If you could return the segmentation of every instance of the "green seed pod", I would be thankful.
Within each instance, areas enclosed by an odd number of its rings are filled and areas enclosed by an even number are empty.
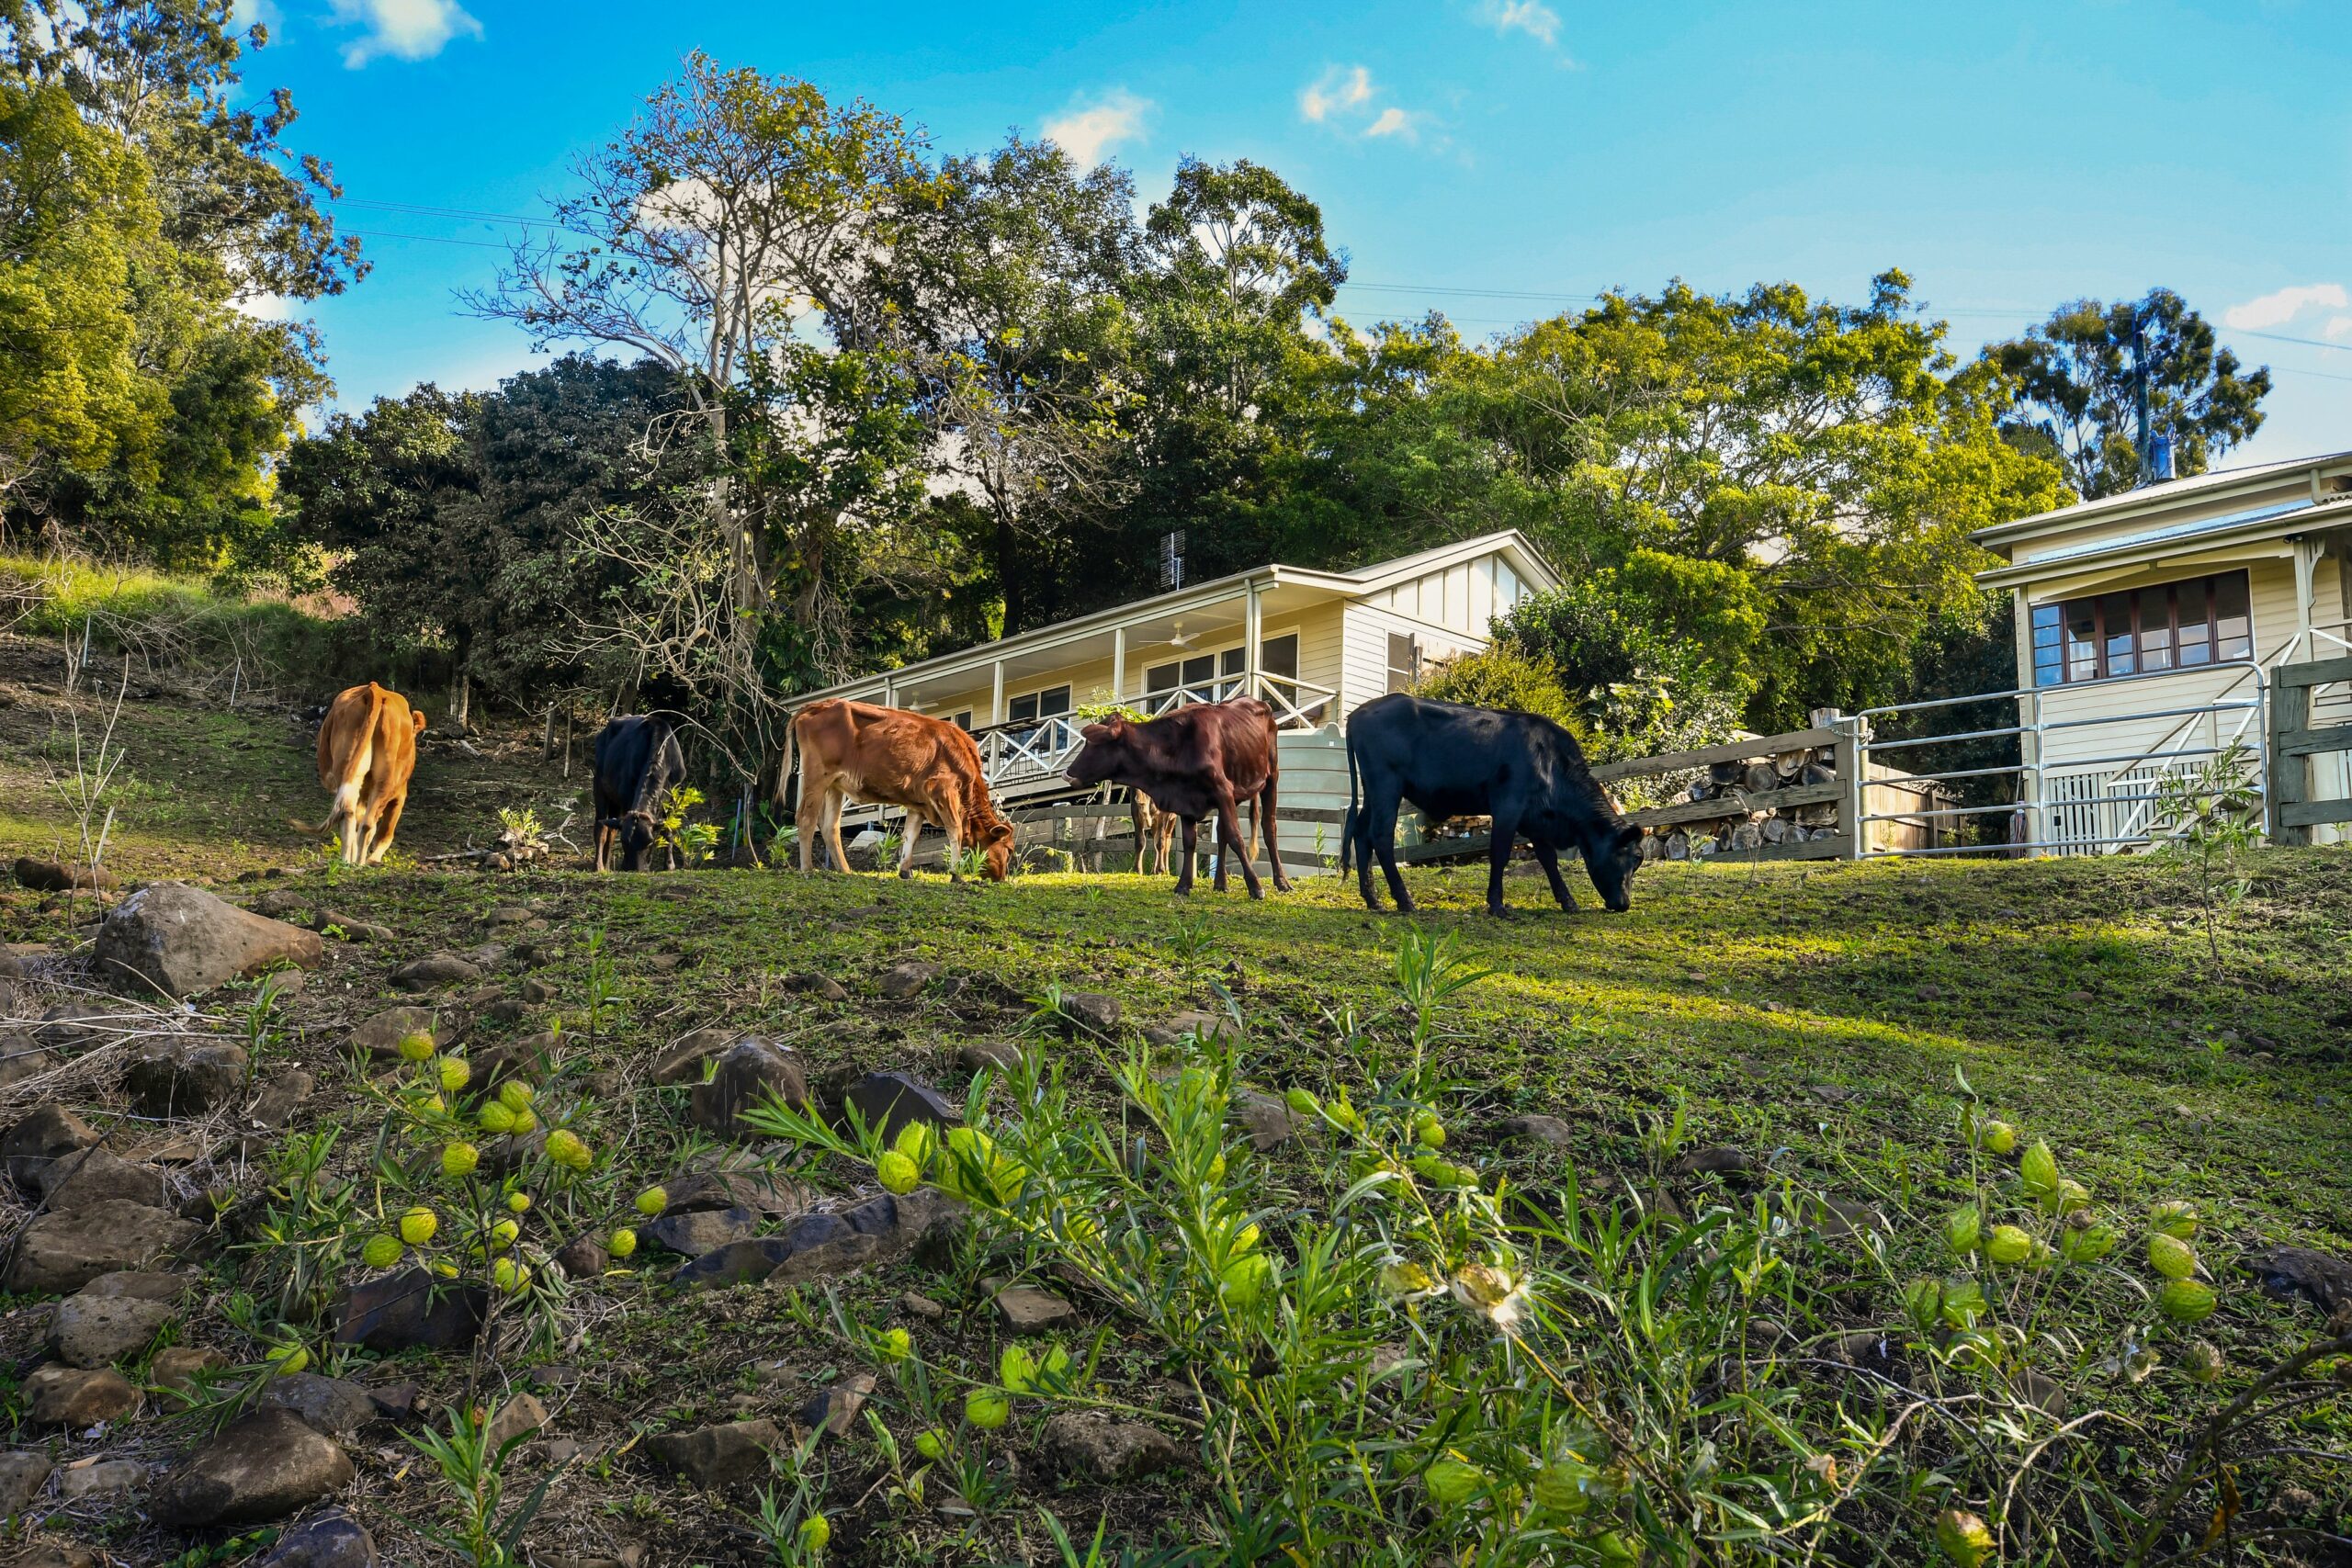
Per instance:
[[[435,1052],[435,1044],[431,1033],[420,1031],[402,1036],[397,1043],[398,1054],[405,1061],[421,1064],[432,1058]]]
[[[505,1106],[494,1100],[484,1103],[477,1113],[478,1123],[484,1132],[493,1134],[504,1134],[512,1132],[514,1124],[514,1113]]]
[[[461,1142],[454,1142],[446,1145],[441,1154],[440,1165],[444,1175],[452,1179],[459,1179],[470,1174],[478,1167],[480,1158],[479,1150],[472,1145]]]
[[[1488,1477],[1476,1465],[1450,1458],[1442,1458],[1431,1464],[1424,1474],[1424,1483],[1431,1498],[1442,1506],[1453,1507],[1466,1503],[1486,1488]]]
[[[2061,1251],[2069,1261],[2078,1263],[2096,1262],[2112,1251],[2118,1239],[2114,1231],[2105,1224],[2092,1224],[2079,1227],[2068,1226],[2061,1239]]]
[[[2157,1306],[2165,1315],[2178,1322],[2190,1323],[2200,1321],[2216,1310],[2217,1299],[2213,1291],[2200,1281],[2188,1279],[2176,1279],[2167,1282],[2157,1294]]]
[[[634,1201],[634,1205],[639,1213],[649,1217],[660,1215],[667,1207],[669,1200],[665,1190],[660,1186],[652,1186],[642,1190]]]
[[[1996,1265],[2014,1266],[2022,1264],[2031,1258],[2034,1248],[2032,1238],[2022,1229],[2014,1225],[2004,1224],[1996,1227],[1985,1245],[1986,1257]]]
[[[1986,1302],[1981,1286],[1974,1280],[1962,1279],[1946,1281],[1941,1291],[1941,1311],[1944,1321],[1954,1328],[1965,1327],[1986,1310]]]
[[[438,1069],[438,1081],[444,1093],[455,1094],[466,1088],[470,1079],[470,1066],[463,1057],[449,1056],[442,1058]]]
[[[2184,1201],[2166,1201],[2153,1205],[2150,1214],[2151,1228],[2156,1232],[2186,1241],[2193,1238],[2199,1226],[2199,1217],[2194,1205]]]
[[[593,1154],[583,1140],[568,1129],[557,1129],[549,1134],[544,1149],[549,1160],[560,1167],[575,1171],[585,1171],[593,1163]]]
[[[2046,1140],[2039,1140],[2020,1157],[2019,1177],[2021,1184],[2027,1190],[2038,1194],[2049,1192],[2055,1189],[2059,1179],[2057,1164]]]
[[[903,1194],[910,1191],[920,1183],[921,1172],[915,1162],[904,1155],[893,1150],[883,1153],[876,1163],[876,1175],[882,1186],[892,1194]]]
[[[1964,1256],[1973,1251],[1979,1243],[1982,1228],[1982,1216],[1977,1207],[1972,1204],[1957,1209],[1948,1215],[1944,1223],[1944,1235],[1948,1249],[1956,1256]]]
[[[607,1249],[614,1260],[624,1260],[632,1256],[638,1246],[638,1239],[634,1229],[623,1227],[615,1229],[608,1237]]]
[[[1937,1542],[1946,1558],[1958,1568],[1978,1568],[1991,1553],[1994,1545],[1991,1534],[1982,1519],[1973,1513],[1948,1507],[1939,1515],[1936,1530]]]
[[[2082,1211],[2089,1206],[2091,1195],[2086,1187],[2071,1179],[2061,1178],[2052,1190],[2043,1194],[2040,1203],[2044,1212],[2056,1216]]]
[[[1592,1542],[1600,1562],[1608,1568],[1636,1568],[1642,1559],[1644,1549],[1642,1543],[1618,1530],[1608,1530],[1592,1539]]]
[[[1443,1146],[1447,1139],[1447,1134],[1442,1122],[1433,1113],[1424,1112],[1416,1117],[1414,1123],[1414,1137],[1420,1145],[1433,1150]]]
[[[2225,1369],[2225,1359],[2222,1352],[2210,1341],[2199,1338],[2191,1347],[2184,1360],[2184,1368],[2192,1380],[2201,1384],[2211,1384],[2219,1381]]]
[[[1944,1288],[1940,1281],[1926,1278],[1912,1280],[1904,1291],[1906,1312],[1915,1326],[1924,1329],[1935,1324],[1943,1310]]]
[[[1539,1508],[1556,1517],[1572,1517],[1586,1512],[1592,1503],[1586,1487],[1597,1473],[1593,1466],[1573,1459],[1558,1459],[1545,1465],[1537,1474],[1532,1484],[1532,1498]]]
[[[913,1446],[920,1456],[927,1461],[937,1461],[944,1458],[947,1450],[945,1440],[942,1433],[935,1429],[926,1429],[916,1436]]]
[[[2188,1243],[2170,1235],[2159,1233],[2150,1236],[2147,1249],[2149,1265],[2159,1274],[2169,1280],[2186,1280],[2195,1272],[2197,1262],[2196,1254]]]
[[[511,1111],[519,1114],[531,1109],[535,1096],[531,1086],[518,1079],[510,1079],[500,1087],[498,1099]]]
[[[1038,1369],[1035,1358],[1026,1347],[1016,1344],[1006,1348],[1000,1356],[999,1381],[1004,1389],[1013,1393],[1028,1393],[1034,1390]]]
[[[2009,1123],[1996,1120],[1988,1120],[1977,1124],[1976,1140],[1979,1147],[1994,1155],[2006,1155],[2016,1145],[2017,1131]]]
[[[821,1515],[811,1515],[803,1520],[797,1532],[797,1540],[801,1549],[811,1555],[821,1554],[831,1540],[831,1529],[828,1520]]]
[[[982,1430],[993,1430],[1004,1427],[1010,1419],[1011,1408],[1009,1401],[1001,1393],[984,1388],[975,1388],[967,1392],[965,1401],[965,1419],[970,1426]]]
[[[402,1252],[402,1246],[398,1237],[387,1234],[371,1236],[365,1245],[362,1255],[363,1261],[368,1267],[379,1269],[389,1268],[399,1261]]]
[[[1284,1098],[1287,1107],[1293,1111],[1303,1116],[1312,1116],[1320,1115],[1321,1104],[1314,1094],[1303,1087],[1294,1087],[1285,1092]]]

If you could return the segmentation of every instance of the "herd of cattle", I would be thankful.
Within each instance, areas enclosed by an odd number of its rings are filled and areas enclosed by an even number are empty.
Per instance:
[[[1492,818],[1487,901],[1490,913],[1503,914],[1502,877],[1519,840],[1528,841],[1563,909],[1575,907],[1557,859],[1563,850],[1578,853],[1607,909],[1627,909],[1643,830],[1625,823],[1592,776],[1575,737],[1552,721],[1522,713],[1472,707],[1396,694],[1360,707],[1345,724],[1351,800],[1341,833],[1340,874],[1354,867],[1366,905],[1381,908],[1372,872],[1375,858],[1399,909],[1415,908],[1396,863],[1395,835],[1401,807],[1408,801],[1433,818],[1479,815]],[[991,800],[977,744],[962,727],[904,710],[832,698],[807,705],[794,716],[775,795],[782,808],[798,755],[797,864],[808,873],[820,839],[834,868],[847,868],[840,816],[852,801],[904,809],[899,874],[909,877],[926,825],[944,832],[950,877],[958,880],[970,856],[991,881],[1008,875],[1016,834]],[[1252,898],[1264,896],[1238,812],[1247,805],[1276,890],[1291,886],[1274,841],[1279,759],[1274,716],[1261,700],[1238,697],[1181,707],[1148,721],[1115,716],[1088,726],[1066,772],[1073,787],[1115,784],[1128,789],[1138,840],[1138,871],[1155,845],[1164,873],[1174,831],[1183,834],[1176,892],[1191,893],[1201,822],[1214,818],[1217,836],[1215,888],[1225,890],[1228,865],[1238,865]],[[393,843],[425,721],[400,694],[373,682],[342,692],[328,710],[318,738],[319,781],[334,796],[328,825],[348,863],[378,863]],[[660,715],[615,716],[594,739],[595,869],[647,870],[660,844],[663,796],[686,778],[685,754],[673,723]]]

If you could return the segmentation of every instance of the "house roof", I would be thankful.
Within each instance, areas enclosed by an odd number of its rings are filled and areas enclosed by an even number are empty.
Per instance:
[[[1540,588],[1557,587],[1560,576],[1519,530],[1508,528],[1347,571],[1336,572],[1271,563],[1035,628],[1011,637],[885,671],[876,671],[799,695],[797,702],[841,694],[884,677],[909,680],[1110,629],[1121,624],[1228,598],[1254,581],[1326,589],[1336,596],[1365,595],[1487,554],[1503,553],[1521,577]]]
[[[2340,465],[2352,465],[2352,449],[2273,463],[2215,470],[2191,477],[2164,482],[1986,527],[1971,534],[1973,541],[1995,547],[2023,538],[2093,523],[2107,523],[2146,512],[2158,512],[2181,503],[2222,499],[2233,490],[2256,490],[2271,486],[2286,476]]]
[[[2307,500],[2257,508],[2042,551],[1976,575],[1977,581],[1988,587],[2002,587],[2075,571],[2121,559],[2158,557],[2302,533],[2314,526],[2326,527],[2352,521],[2352,495],[2315,502]]]

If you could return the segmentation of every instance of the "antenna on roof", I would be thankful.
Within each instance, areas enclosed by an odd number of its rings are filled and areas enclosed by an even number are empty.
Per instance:
[[[1183,530],[1173,530],[1164,535],[1160,544],[1160,585],[1163,590],[1174,590],[1183,586],[1185,534]]]
[[[2172,442],[2168,434],[2159,434],[2154,429],[2147,371],[2147,352],[2141,315],[2136,309],[2132,317],[2132,351],[2136,419],[2135,447],[2139,460],[2138,485],[2143,487],[2175,479]]]

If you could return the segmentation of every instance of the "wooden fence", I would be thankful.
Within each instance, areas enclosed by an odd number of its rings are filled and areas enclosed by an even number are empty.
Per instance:
[[[2352,723],[2312,726],[2312,694],[2317,687],[2352,680],[2352,656],[2277,666],[2272,674],[2270,728],[2267,750],[2267,791],[2272,842],[2304,846],[2312,841],[2312,828],[2324,824],[2352,823],[2352,799],[2312,800],[2311,759],[2323,754],[2352,750]]]

